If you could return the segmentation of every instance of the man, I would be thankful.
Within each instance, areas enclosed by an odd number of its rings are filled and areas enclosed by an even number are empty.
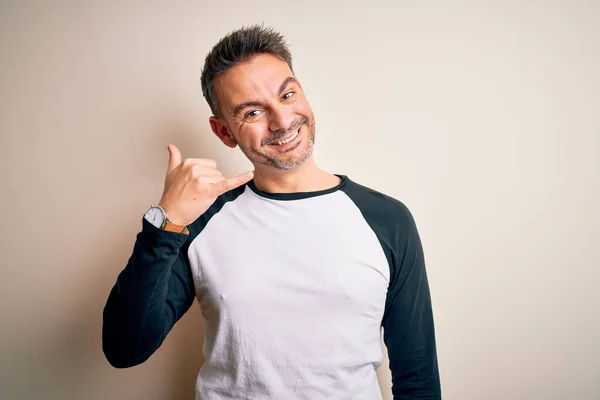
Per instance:
[[[290,53],[281,35],[269,28],[254,26],[232,32],[218,42],[206,58],[201,81],[204,95],[214,115],[209,120],[213,132],[229,147],[239,147],[253,164],[255,171],[226,180],[213,160],[193,158],[182,161],[178,148],[168,145],[170,156],[163,194],[158,204],[146,211],[132,254],[110,294],[104,311],[103,348],[108,361],[118,369],[144,363],[157,349],[171,329],[197,298],[205,320],[205,361],[196,383],[196,399],[382,399],[375,372],[384,357],[380,345],[381,326],[388,350],[395,399],[441,399],[431,302],[420,238],[411,213],[401,202],[351,181],[347,176],[332,174],[318,168],[312,156],[315,133],[315,119],[304,92],[293,71]]]

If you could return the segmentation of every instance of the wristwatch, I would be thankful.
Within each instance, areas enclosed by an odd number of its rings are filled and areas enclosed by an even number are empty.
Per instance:
[[[152,205],[149,209],[144,215],[144,218],[154,226],[162,230],[172,232],[180,233],[189,234],[188,227],[175,224],[168,218],[164,209],[160,206],[156,205]]]

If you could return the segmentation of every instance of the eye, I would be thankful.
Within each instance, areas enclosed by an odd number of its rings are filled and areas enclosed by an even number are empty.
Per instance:
[[[285,100],[291,98],[294,94],[296,92],[292,91],[288,91],[290,92],[285,93],[282,98],[283,99]]]
[[[261,112],[262,111],[254,109],[256,110],[252,110],[246,113],[244,116],[246,119],[250,119],[258,116],[258,114],[259,116]]]

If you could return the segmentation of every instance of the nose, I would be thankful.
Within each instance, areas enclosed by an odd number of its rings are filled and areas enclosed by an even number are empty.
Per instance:
[[[269,112],[269,129],[272,131],[283,130],[287,130],[291,125],[294,120],[294,116],[291,110],[287,110],[283,107],[279,105],[280,106],[273,107]]]

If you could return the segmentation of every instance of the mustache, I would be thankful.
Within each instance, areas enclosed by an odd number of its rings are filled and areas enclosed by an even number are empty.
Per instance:
[[[308,119],[306,117],[302,117],[294,121],[293,121],[288,129],[280,129],[272,133],[269,137],[264,140],[262,144],[265,145],[272,143],[283,138],[289,134],[290,132],[294,131],[304,124],[308,123]]]

